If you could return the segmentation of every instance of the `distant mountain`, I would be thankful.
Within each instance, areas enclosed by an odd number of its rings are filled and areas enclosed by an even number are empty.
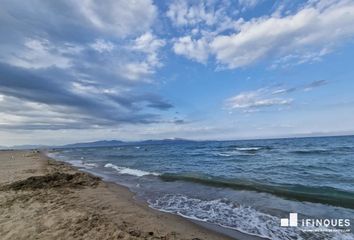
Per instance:
[[[110,147],[119,146],[125,143],[123,141],[115,140],[103,140],[101,141],[89,142],[81,143],[69,144],[58,147],[61,148],[77,148],[94,147]]]
[[[1,147],[0,145],[0,149],[41,149],[62,148],[79,148],[100,147],[112,147],[126,145],[147,145],[168,144],[176,144],[194,142],[196,141],[179,138],[173,138],[171,139],[153,140],[149,140],[130,142],[126,142],[118,140],[105,140],[90,142],[86,142],[70,144],[58,146],[40,145],[20,145],[8,147]]]
[[[192,142],[194,141],[185,139],[177,138],[173,138],[173,139],[153,140],[149,140],[130,142],[126,142],[117,140],[113,140],[107,141],[107,140],[91,142],[81,143],[70,144],[61,146],[58,148],[74,148],[95,147],[110,147],[126,145],[151,145],[175,143],[182,143]]]
[[[151,145],[156,144],[168,144],[185,143],[194,142],[196,141],[186,139],[178,138],[174,138],[172,139],[153,140],[147,140],[136,142],[134,143],[137,144],[147,144]]]

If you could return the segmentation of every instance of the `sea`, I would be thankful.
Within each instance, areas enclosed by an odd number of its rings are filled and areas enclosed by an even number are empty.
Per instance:
[[[183,142],[161,142],[157,144],[139,144],[129,143],[114,147],[78,148],[57,149],[49,153],[50,157],[67,162],[83,170],[101,177],[105,180],[126,186],[135,193],[138,200],[146,202],[151,208],[179,215],[197,222],[208,224],[229,233],[233,231],[258,239],[354,239],[354,136],[342,136],[338,137],[322,137],[255,140]],[[349,219],[351,226],[301,225],[301,218],[324,223],[326,219],[334,221]],[[298,226],[281,226],[281,219],[289,217],[289,213],[298,213]]]

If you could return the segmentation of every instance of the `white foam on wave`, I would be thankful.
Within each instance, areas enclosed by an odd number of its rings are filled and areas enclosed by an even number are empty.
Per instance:
[[[67,162],[76,167],[84,167],[83,161],[81,160],[71,160],[67,161]]]
[[[108,168],[112,168],[114,169],[121,174],[125,174],[132,175],[140,177],[148,175],[153,175],[157,176],[159,175],[158,173],[143,171],[144,170],[132,169],[130,168],[117,166],[113,164],[109,163],[106,163],[104,167]]]
[[[213,155],[225,157],[229,157],[233,155],[225,153],[224,153],[216,153]]]
[[[232,151],[223,151],[225,152],[214,153],[214,156],[222,157],[226,157],[241,156],[248,156],[256,154],[254,153],[248,152],[244,150],[245,151],[234,150]]]
[[[324,239],[350,239],[351,235],[338,233],[305,233],[297,228],[292,228],[280,227],[280,218],[258,211],[253,208],[236,204],[224,199],[208,200],[204,200],[192,198],[182,195],[167,194],[162,197],[154,201],[148,201],[150,206],[155,209],[166,212],[177,214],[187,218],[206,222],[216,224],[220,226],[232,229],[252,235],[276,240],[291,239],[315,239],[319,238]]]
[[[95,168],[98,167],[98,164],[94,163],[91,163],[85,162],[81,160],[71,160],[67,161],[67,162],[76,167],[84,168],[89,169]]]
[[[97,167],[99,166],[95,163],[84,163],[85,166],[92,167]]]
[[[47,153],[47,156],[51,158],[66,162],[76,167],[90,169],[98,167],[98,165],[97,163],[93,163],[84,161],[85,159],[85,157],[80,157],[80,160],[69,160],[61,155],[57,153]]]
[[[256,151],[262,149],[259,147],[237,147],[236,150],[241,151]]]

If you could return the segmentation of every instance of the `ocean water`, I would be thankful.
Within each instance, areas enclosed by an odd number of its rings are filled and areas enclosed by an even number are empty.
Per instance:
[[[117,147],[61,149],[51,153],[50,156],[62,161],[66,161],[84,170],[100,176],[107,180],[128,186],[142,200],[147,202],[152,208],[220,226],[222,228],[232,229],[251,235],[272,239],[354,239],[354,136],[305,138],[262,140],[190,142],[143,145],[129,144]],[[327,231],[317,232],[310,228],[280,227],[280,218],[288,218],[290,212],[298,212],[299,218],[324,219],[343,219],[347,218],[351,220],[350,232],[340,231]]]

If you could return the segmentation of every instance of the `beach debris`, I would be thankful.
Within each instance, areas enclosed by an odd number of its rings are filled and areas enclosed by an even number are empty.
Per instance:
[[[130,235],[136,237],[140,237],[141,235],[141,231],[134,229],[132,230],[130,230],[129,233]]]
[[[100,178],[93,176],[89,174],[80,172],[72,174],[66,173],[54,172],[54,173],[41,176],[33,176],[28,178],[24,180],[17,181],[4,186],[0,188],[0,190],[28,190],[43,189],[65,187],[75,188],[79,187],[90,186],[92,187],[95,186],[100,182]]]

